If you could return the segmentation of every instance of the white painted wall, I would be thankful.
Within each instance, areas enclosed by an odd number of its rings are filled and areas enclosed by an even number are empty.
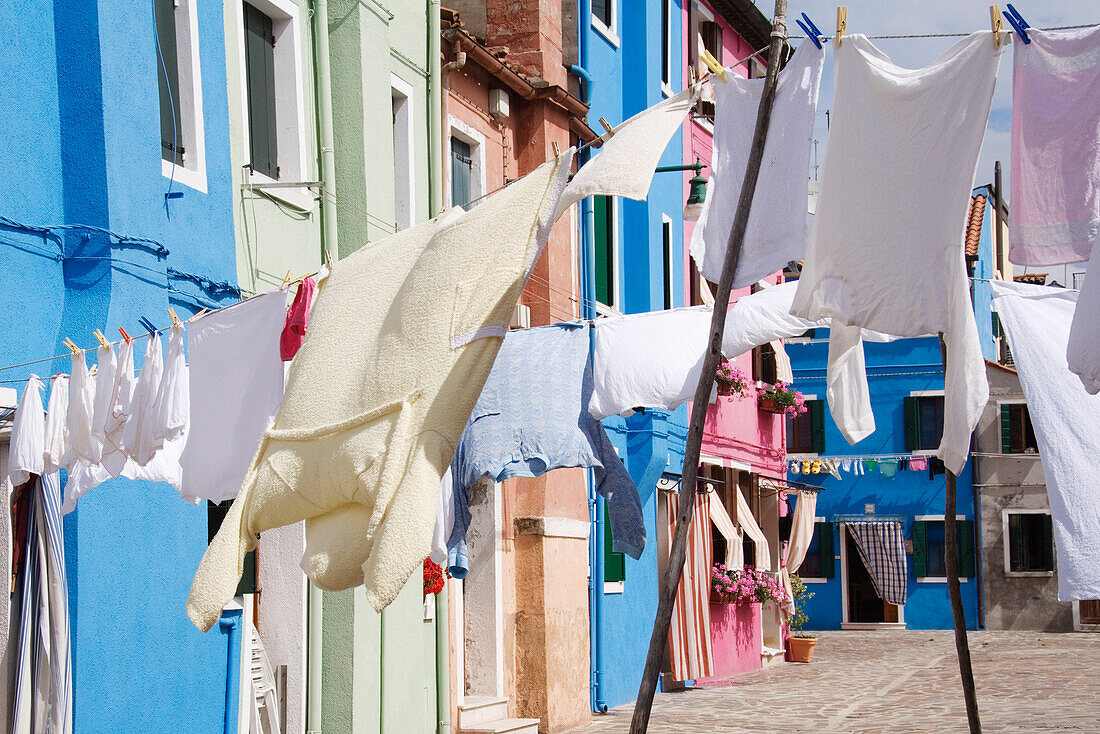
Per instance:
[[[307,584],[300,565],[305,545],[304,523],[298,523],[264,532],[261,536],[257,557],[260,594],[259,613],[257,628],[273,668],[283,665],[287,665],[287,678],[286,733],[291,734],[304,734],[306,725],[306,626]]]

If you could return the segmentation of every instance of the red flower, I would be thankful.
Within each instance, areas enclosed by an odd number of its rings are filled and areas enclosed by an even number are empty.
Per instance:
[[[445,579],[449,577],[449,573],[446,573],[441,566],[433,562],[429,557],[424,560],[423,569],[423,591],[424,595],[437,595],[443,590],[445,583]]]

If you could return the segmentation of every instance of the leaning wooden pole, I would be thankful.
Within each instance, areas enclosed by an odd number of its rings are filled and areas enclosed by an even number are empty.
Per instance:
[[[767,59],[767,72],[759,105],[755,131],[739,200],[716,293],[709,339],[693,403],[685,454],[675,533],[671,546],[669,560],[659,591],[659,602],[647,657],[630,728],[630,734],[645,734],[665,651],[676,592],[681,579],[696,493],[697,474],[705,419],[717,369],[721,359],[721,346],[733,279],[739,261],[764,151],[780,65],[780,55],[786,40],[786,0],[776,0],[773,25]]]
[[[957,477],[952,471],[946,469],[945,508],[945,563],[949,596],[953,619],[955,641],[970,734],[980,734],[981,728],[965,619],[962,603],[959,575],[956,510],[957,506]],[[940,340],[943,368],[946,376],[947,364],[946,347],[941,333]]]

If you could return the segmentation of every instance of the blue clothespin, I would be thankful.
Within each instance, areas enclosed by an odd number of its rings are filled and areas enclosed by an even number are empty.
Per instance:
[[[139,323],[146,329],[149,334],[150,338],[156,335],[157,329],[148,319],[143,316],[139,319]]]
[[[1030,44],[1031,41],[1026,31],[1030,26],[1012,4],[1007,4],[1007,10],[1002,13],[1025,44]]]
[[[821,38],[823,35],[806,13],[801,13],[802,20],[795,19],[798,25],[819,50],[823,48]]]

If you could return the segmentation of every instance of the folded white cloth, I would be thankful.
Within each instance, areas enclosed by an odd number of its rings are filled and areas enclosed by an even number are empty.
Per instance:
[[[1071,290],[999,281],[991,282],[995,306],[1006,331],[1027,404],[1045,474],[1057,556],[1058,597],[1063,601],[1100,598],[1100,485],[1095,480],[1094,470],[1100,463],[1100,396],[1089,395],[1066,365],[1065,356],[1077,293]]]
[[[29,378],[19,401],[13,421],[9,443],[8,464],[8,471],[12,486],[18,486],[28,481],[31,475],[40,475],[44,473],[45,433],[45,418],[41,398],[42,383],[38,376],[32,374]]]
[[[1012,210],[1010,219],[1009,260],[1019,265],[1046,266],[1087,260],[1100,231],[1100,25],[1084,29],[1057,31],[1028,30],[1029,44],[1015,35],[1011,139],[1011,174]]]
[[[766,146],[733,286],[741,289],[803,257],[806,248],[809,168],[818,93],[825,51],[803,42],[779,74]],[[691,239],[690,252],[702,276],[713,282],[719,281],[753,139],[764,79],[746,79],[727,71],[727,83],[711,78],[715,96],[714,147],[707,199]]]
[[[154,433],[156,399],[163,374],[163,358],[159,335],[155,333],[148,337],[143,365],[134,390],[131,406],[131,414],[122,431],[121,440],[124,453],[139,465],[144,466],[153,458],[156,448]]]
[[[962,241],[970,191],[993,92],[999,52],[988,32],[974,33],[953,46],[933,64],[917,71],[896,66],[863,35],[849,36],[835,52],[836,89],[821,188],[804,265],[790,313],[811,320],[832,317],[828,383],[831,412],[850,441],[866,435],[869,404],[849,399],[834,387],[838,368],[857,369],[863,355],[854,353],[861,335],[839,326],[862,327],[897,336],[910,337],[942,333],[947,344],[946,411],[943,437],[938,454],[952,472],[959,473],[967,460],[971,433],[989,396],[985,368],[969,296]]]

